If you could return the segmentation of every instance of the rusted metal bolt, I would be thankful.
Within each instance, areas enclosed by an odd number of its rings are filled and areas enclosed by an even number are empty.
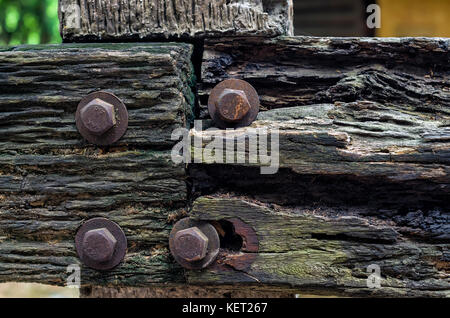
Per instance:
[[[175,251],[180,257],[189,262],[199,261],[205,258],[207,252],[208,244],[208,237],[204,235],[202,231],[196,227],[193,227],[177,232],[175,236],[174,243]]]
[[[224,89],[217,102],[217,106],[219,113],[220,117],[225,121],[232,123],[238,122],[244,118],[249,112],[251,107],[246,95],[244,91],[240,90],[230,89]]]
[[[109,92],[99,91],[90,94],[82,99],[78,105],[75,117],[77,129],[83,137],[91,143],[101,146],[111,145],[120,139],[126,132],[128,125],[128,114],[127,109],[123,102],[117,97]]]
[[[75,237],[75,243],[78,255],[83,264],[97,270],[109,270],[117,266],[124,258],[127,248],[127,240],[125,235],[119,225],[105,218],[93,218],[84,223],[78,230]]]
[[[109,261],[112,259],[117,243],[117,241],[113,235],[105,228],[101,228],[88,231],[84,236],[83,241],[83,254],[89,258],[93,261],[97,263],[101,263]]]
[[[258,114],[260,105],[258,94],[251,84],[245,81],[237,79],[230,79],[222,82],[215,86],[213,90],[211,91],[208,102],[208,108],[210,115],[218,128],[236,128],[248,126],[255,120]]]
[[[170,250],[175,260],[182,266],[187,269],[199,270],[205,268],[214,262],[219,252],[220,244],[220,240],[216,229],[209,222],[192,220],[189,218],[183,218],[174,225],[169,237],[169,244]]]
[[[111,104],[104,101],[99,98],[96,98],[90,102],[82,109],[80,113],[80,117],[84,125],[89,133],[96,136],[101,136],[112,128],[116,123],[114,106]]]

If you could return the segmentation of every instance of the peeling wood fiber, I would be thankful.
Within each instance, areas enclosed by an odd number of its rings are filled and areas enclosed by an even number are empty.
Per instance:
[[[249,35],[267,36],[288,35],[293,35],[292,0],[163,0],[59,0],[59,12],[61,31],[64,41],[96,40],[119,39],[123,40],[138,39],[171,38],[196,38],[222,36]]]
[[[450,246],[449,173],[450,74],[449,63],[449,40],[417,38],[397,39],[281,37],[270,39],[206,39],[201,81],[199,85],[200,116],[203,120],[203,132],[191,129],[191,135],[200,139],[197,147],[194,142],[190,150],[197,162],[189,166],[194,200],[191,217],[216,222],[237,218],[253,228],[259,240],[259,253],[223,248],[216,263],[205,271],[186,273],[189,284],[234,284],[238,286],[282,286],[296,290],[301,294],[376,297],[448,297],[450,292],[449,251]],[[251,127],[228,131],[216,131],[207,114],[207,96],[215,85],[228,78],[245,79],[256,88],[261,98],[261,112]],[[260,175],[261,163],[248,162],[250,128],[267,128],[269,132],[279,130],[280,170],[274,175]],[[199,155],[210,145],[212,134],[223,141],[247,140],[243,153],[247,163],[219,163]],[[381,268],[381,289],[367,288],[368,266],[375,264]],[[243,266],[246,260],[253,260],[249,266]]]
[[[82,267],[82,282],[85,286],[132,287],[146,288],[193,285],[265,292],[279,290],[289,293],[350,296],[448,297],[450,289],[450,212],[448,208],[449,186],[449,92],[448,39],[358,39],[293,37],[224,39],[207,39],[198,86],[200,109],[194,110],[192,46],[187,44],[80,44],[2,49],[0,53],[0,250],[0,281],[23,281],[65,285],[67,277],[66,265],[79,263],[73,241],[77,228],[87,219],[99,216],[116,221],[124,230],[129,242],[125,261],[113,271],[102,273]],[[281,169],[276,175],[261,176],[258,165],[201,163],[186,166],[172,163],[170,152],[176,141],[170,139],[173,129],[189,126],[193,113],[200,113],[206,127],[212,126],[203,110],[208,92],[218,82],[229,77],[244,78],[256,87],[262,98],[261,114],[253,126],[280,129]],[[130,126],[124,137],[112,147],[99,148],[85,143],[75,129],[74,115],[77,104],[85,94],[102,89],[115,93],[127,105],[130,115]],[[213,222],[221,234],[222,247],[216,264],[203,271],[184,271],[169,254],[167,244],[173,222],[187,216]],[[259,251],[246,249],[236,230],[223,224],[230,219],[238,219],[252,227],[259,241]],[[373,264],[381,266],[381,289],[367,289],[367,266]],[[232,133],[245,136],[245,128]]]
[[[80,263],[76,253],[74,239],[78,227],[89,218],[105,217],[119,224],[126,234],[129,244],[125,262],[118,268],[105,274],[83,267],[81,275],[83,284],[108,284],[131,285],[170,281],[183,282],[182,269],[169,260],[167,245],[171,216],[184,212],[187,196],[186,172],[183,165],[174,164],[171,159],[171,134],[174,129],[186,127],[192,116],[193,100],[192,86],[194,78],[191,60],[192,46],[188,44],[155,43],[151,44],[105,44],[29,46],[0,50],[0,206],[0,282],[19,281],[64,285],[68,276],[66,266]],[[128,129],[124,137],[112,146],[100,148],[86,143],[78,132],[75,123],[75,111],[80,100],[90,92],[104,90],[115,94],[125,103],[130,117]]]
[[[301,294],[348,296],[357,297],[450,297],[449,243],[428,242],[419,237],[409,237],[402,227],[391,220],[366,216],[367,208],[358,209],[346,207],[336,208],[315,207],[309,206],[285,207],[274,204],[264,204],[253,199],[231,195],[216,195],[198,198],[194,201],[191,216],[198,219],[214,221],[234,218],[238,218],[250,226],[256,231],[260,247],[256,258],[253,253],[222,250],[218,260],[213,266],[202,271],[187,271],[187,279],[190,284],[209,284],[245,286],[284,286],[286,290],[295,290]],[[367,267],[374,264],[381,268],[381,288],[369,288],[367,284]],[[245,268],[237,267],[235,260],[239,258],[254,257],[254,262]]]

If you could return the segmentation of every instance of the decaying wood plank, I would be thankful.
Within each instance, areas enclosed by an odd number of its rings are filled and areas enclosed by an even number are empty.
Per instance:
[[[185,167],[172,163],[170,151],[174,142],[170,137],[173,129],[185,127],[192,116],[193,96],[191,89],[194,77],[191,62],[192,46],[187,44],[139,44],[72,45],[10,48],[0,52],[0,160],[0,281],[24,281],[64,285],[68,276],[67,265],[79,263],[74,244],[74,237],[78,227],[87,219],[102,216],[118,223],[125,232],[128,240],[128,252],[124,264],[114,271],[102,273],[84,267],[81,275],[83,284],[103,284],[136,285],[170,281],[175,283],[184,281],[182,269],[168,258],[167,241],[171,218],[175,215],[185,213],[187,190]],[[80,100],[89,93],[98,90],[106,90],[118,96],[127,106],[130,116],[128,132],[115,146],[100,148],[87,144],[77,131],[75,124],[75,111]]]
[[[191,166],[195,187],[199,193],[213,193],[215,188],[255,195],[261,200],[291,204],[314,202],[341,204],[351,203],[396,206],[396,208],[446,206],[449,195],[450,89],[449,40],[417,38],[393,39],[281,37],[273,39],[208,39],[205,44],[201,81],[199,89],[200,117],[207,118],[207,95],[218,82],[228,78],[241,78],[251,83],[261,96],[261,112],[252,127],[279,131],[280,172],[274,176],[260,176],[258,170],[247,167],[261,164],[241,164],[228,164],[221,169],[216,166]],[[249,129],[239,129],[233,132],[219,132],[224,136],[217,139],[249,139]],[[211,136],[218,133],[192,130],[191,135],[203,139],[202,149],[210,144]],[[193,148],[194,157],[200,162],[214,163],[198,156]],[[208,120],[203,120],[203,129],[213,126]],[[252,53],[250,48],[258,46],[258,53]],[[250,151],[246,146],[245,155]]]
[[[450,79],[448,39],[382,39],[283,37],[272,39],[206,39],[199,95],[203,131],[191,129],[191,153],[194,163],[189,166],[194,200],[190,216],[213,222],[220,227],[228,220],[232,223],[237,219],[252,227],[259,241],[258,252],[246,250],[246,238],[235,231],[233,245],[224,238],[220,257],[214,266],[203,272],[188,272],[188,283],[195,284],[280,285],[296,289],[301,293],[355,296],[448,296],[450,291],[449,253],[450,241],[449,179],[450,139]],[[213,127],[207,115],[207,96],[216,83],[228,78],[241,78],[251,83],[261,96],[261,113],[251,127],[232,131],[204,130]],[[279,132],[279,171],[273,175],[262,175],[260,168],[264,164],[260,161],[251,164],[249,141],[255,129],[268,129],[269,133]],[[245,147],[227,162],[226,155],[205,157],[209,150],[225,150],[227,142],[235,143],[246,141]],[[367,267],[373,264],[381,268],[381,289],[367,288]],[[246,163],[237,163],[237,157],[243,154]],[[241,248],[236,249],[237,237],[242,237]],[[269,155],[275,151],[270,144],[269,140]],[[250,51],[257,46],[258,52]]]
[[[67,45],[20,47],[0,51],[0,102],[1,118],[4,123],[0,128],[0,151],[39,152],[47,152],[52,149],[73,148],[84,148],[86,144],[81,138],[74,124],[74,108],[83,97],[94,91],[105,90],[116,94],[127,106],[130,118],[127,133],[115,146],[169,148],[174,143],[171,139],[172,130],[186,126],[186,120],[192,118],[193,95],[189,87],[194,83],[190,60],[191,48],[188,44],[137,44]]]
[[[199,93],[201,104],[201,118],[207,118],[207,97],[214,85],[227,78],[240,78],[248,81],[256,88],[261,98],[261,110],[316,104],[368,100],[390,105],[398,105],[411,108],[430,116],[437,115],[448,117],[450,102],[449,73],[449,50],[450,40],[446,38],[328,38],[303,37],[280,37],[271,39],[239,38],[218,40],[206,39]]]
[[[176,288],[183,284],[242,289],[247,288],[263,293],[277,289],[289,293],[356,296],[450,296],[449,267],[450,213],[448,209],[449,185],[449,79],[447,39],[329,39],[284,37],[275,39],[235,39],[207,40],[199,92],[201,118],[206,118],[205,107],[207,94],[216,83],[225,78],[238,77],[251,81],[262,97],[262,111],[252,128],[269,128],[280,132],[280,169],[276,175],[260,175],[260,164],[216,164],[205,160],[189,165],[188,169],[171,161],[171,150],[177,141],[170,139],[173,129],[187,126],[193,112],[191,46],[184,44],[140,44],[70,45],[0,50],[0,276],[0,281],[33,281],[43,283],[66,284],[66,265],[79,263],[73,241],[76,230],[86,219],[102,215],[118,223],[130,241],[125,261],[114,270],[103,273],[83,268],[82,285],[148,287],[168,285]],[[86,144],[75,129],[74,114],[79,99],[100,88],[114,93],[126,103],[130,114],[130,126],[125,136],[113,147],[99,148]],[[173,222],[187,215],[212,222],[222,237],[220,256],[212,267],[202,271],[184,271],[167,252],[168,236]],[[381,289],[367,288],[367,265],[381,266]],[[223,139],[246,137],[247,128],[221,133]],[[211,133],[191,130],[190,134],[201,138],[203,150]],[[203,120],[204,129],[212,125],[208,120]]]
[[[232,191],[245,188],[252,191],[251,181],[236,177],[240,173],[254,178],[253,171],[244,167],[278,165],[281,171],[277,174],[268,176],[256,176],[258,186],[252,189],[254,194],[272,193],[270,200],[294,203],[305,199],[308,192],[310,201],[334,202],[341,196],[340,204],[349,199],[367,204],[405,206],[447,205],[446,199],[450,196],[450,134],[447,115],[431,116],[408,106],[392,105],[366,101],[350,103],[321,104],[277,109],[261,113],[251,128],[243,128],[232,131],[207,130],[199,131],[191,129],[193,162],[211,164],[211,168],[192,166],[192,173],[197,189],[210,188],[213,182]],[[270,163],[262,164],[259,155],[256,162],[252,163],[249,142],[255,129],[267,129],[269,137],[268,152],[259,143],[255,148],[255,153],[272,155]],[[231,161],[227,161],[226,148],[231,139],[232,143],[243,144],[242,151],[237,151]],[[204,156],[213,142],[222,145],[223,156]],[[298,186],[302,176],[313,176],[322,180],[309,180],[307,186]],[[348,188],[343,196],[336,193],[340,186]],[[226,163],[223,174],[214,164]],[[276,133],[278,138],[276,150],[271,143]],[[245,163],[237,163],[238,155],[245,159]],[[326,185],[321,188],[314,189],[313,185]],[[202,140],[196,144],[202,147],[196,147],[195,139]],[[280,182],[280,187],[269,186]],[[322,182],[325,177],[332,182]],[[229,167],[234,165],[236,174]],[[205,176],[209,174],[209,182]]]
[[[249,198],[225,195],[198,198],[194,203],[191,216],[203,220],[220,221],[238,218],[254,229],[259,240],[259,253],[245,252],[245,236],[244,248],[239,251],[229,249],[223,243],[218,260],[212,267],[204,271],[187,271],[189,284],[235,284],[239,286],[250,284],[255,286],[268,284],[296,289],[302,293],[353,296],[401,296],[415,297],[419,296],[446,297],[450,295],[449,249],[450,244],[446,243],[420,241],[422,240],[405,235],[405,228],[390,221],[367,216],[367,208],[331,208],[300,206],[292,208],[263,204]],[[381,270],[381,288],[369,289],[367,282],[369,265],[378,265]]]
[[[119,39],[123,40],[166,38],[181,38],[186,39],[208,37],[244,35],[270,36],[283,35],[293,35],[293,9],[292,0],[169,0],[147,0],[143,1],[125,0],[59,0],[59,13],[61,33],[64,41],[97,40]]]
[[[112,288],[95,286],[91,286],[81,289],[80,294],[81,298],[293,298],[295,295],[284,288],[278,288],[275,286],[268,286],[264,289],[260,288],[254,289],[243,287],[239,288],[237,285],[205,286],[200,286],[190,285],[187,289],[186,285],[171,285],[163,287],[140,288],[132,287]]]

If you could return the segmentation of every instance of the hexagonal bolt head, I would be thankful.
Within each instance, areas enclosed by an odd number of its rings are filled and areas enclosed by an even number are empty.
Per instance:
[[[177,232],[174,239],[174,245],[175,251],[178,256],[189,262],[193,262],[202,260],[206,256],[207,252],[208,244],[208,237],[204,235],[202,231],[196,227],[193,227]]]
[[[81,110],[80,115],[81,120],[83,124],[89,132],[93,135],[100,136],[104,134],[112,128],[116,123],[114,106],[98,98],[96,98],[89,103]]]
[[[91,230],[86,233],[83,238],[83,254],[90,259],[95,262],[100,263],[106,262],[112,259],[115,249],[117,241],[107,228],[101,228],[99,229]]]
[[[225,121],[233,123],[237,122],[243,119],[247,115],[250,110],[251,106],[244,91],[232,89],[225,89],[219,97],[216,105],[219,113],[219,116]]]

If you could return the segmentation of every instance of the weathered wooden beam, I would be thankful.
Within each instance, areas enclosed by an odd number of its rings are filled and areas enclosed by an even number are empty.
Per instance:
[[[170,281],[175,283],[184,281],[182,270],[168,258],[167,241],[171,218],[175,215],[184,213],[188,193],[184,166],[172,163],[170,152],[174,143],[171,139],[172,130],[186,126],[192,116],[193,98],[192,87],[194,75],[191,60],[192,46],[187,44],[129,44],[30,46],[0,50],[0,155],[0,281],[23,281],[65,285],[67,277],[67,265],[80,263],[75,250],[74,237],[78,227],[86,220],[97,216],[105,217],[120,224],[128,239],[128,253],[122,266],[106,274],[86,268],[82,270],[82,285],[96,284],[141,285]],[[75,111],[80,100],[89,93],[98,90],[106,90],[118,96],[127,106],[129,114],[129,127],[124,137],[113,146],[100,148],[88,144],[77,131],[75,124]]]
[[[268,194],[274,202],[302,200],[328,202],[340,202],[336,198],[341,197],[341,203],[349,199],[367,204],[405,206],[446,205],[446,200],[450,195],[450,131],[446,126],[449,116],[429,116],[412,107],[365,101],[348,103],[323,104],[282,108],[261,113],[251,128],[241,128],[233,131],[209,130],[199,131],[192,129],[190,134],[192,143],[192,162],[213,165],[209,168],[201,165],[192,165],[191,170],[197,189],[213,189],[212,184],[233,191],[246,189],[263,196]],[[252,154],[250,144],[256,129],[266,129],[269,136],[268,149],[261,143],[256,144]],[[275,166],[280,169],[278,174],[267,176],[257,175],[251,167]],[[304,175],[333,181],[326,182],[310,180],[309,186],[296,185]],[[230,161],[226,148],[231,143],[236,150]],[[271,162],[261,163],[261,157],[253,154],[267,154]],[[351,190],[339,195],[339,183]],[[220,149],[224,155],[208,155],[212,145],[215,153]],[[276,135],[278,139],[276,148],[271,144]],[[252,179],[261,185],[252,189]],[[239,174],[248,176],[249,180],[238,178]],[[239,164],[237,157],[244,159]],[[269,185],[280,184],[276,188]],[[252,155],[257,161],[251,161]],[[315,190],[313,184],[319,186]],[[216,169],[222,163],[222,168]]]
[[[366,100],[413,109],[426,114],[436,114],[448,119],[450,102],[449,78],[449,50],[450,40],[446,38],[327,38],[305,37],[281,37],[270,39],[247,38],[237,39],[207,39],[205,45],[199,94],[201,105],[201,118],[208,118],[207,109],[207,98],[214,85],[227,78],[240,78],[248,81],[256,88],[261,98],[261,110],[327,103],[344,102],[353,102]]]
[[[81,298],[292,298],[295,296],[292,290],[291,292],[285,288],[279,288],[275,286],[269,286],[254,288],[250,288],[247,286],[225,285],[218,286],[214,285],[207,286],[203,285],[200,286],[192,285],[187,286],[178,284],[177,285],[155,286],[149,288],[135,287],[109,287],[91,286],[81,289],[80,294]]]
[[[103,273],[83,267],[81,280],[84,285],[147,287],[184,284],[254,290],[262,293],[280,289],[288,293],[359,296],[449,296],[449,155],[449,94],[448,39],[415,39],[395,40],[293,38],[224,40],[207,40],[199,92],[200,104],[204,106],[209,90],[221,80],[230,77],[244,78],[254,85],[262,97],[262,112],[253,127],[280,130],[280,171],[274,175],[260,175],[260,164],[216,164],[206,161],[189,165],[188,171],[171,161],[171,149],[177,141],[170,138],[173,129],[187,126],[193,106],[191,46],[183,44],[140,44],[70,45],[0,50],[0,207],[0,281],[30,281],[65,285],[67,264],[79,264],[73,241],[76,230],[87,219],[101,215],[118,223],[124,230],[129,242],[127,257],[117,269]],[[83,96],[100,88],[119,95],[130,112],[130,126],[125,136],[113,147],[98,148],[85,143],[76,130],[74,119],[75,107]],[[222,237],[220,257],[211,268],[201,271],[184,271],[167,252],[168,237],[173,221],[188,216],[213,222]],[[380,265],[382,278],[380,290],[367,288],[367,265]],[[255,230],[250,242],[259,241],[259,249],[249,248],[249,238],[233,225],[238,219]],[[240,129],[233,132],[221,132],[224,139],[246,136],[248,130]],[[209,132],[191,131],[191,135],[200,137],[206,145]],[[252,47],[258,47],[259,54],[249,54]],[[192,208],[186,209],[187,202],[194,202]]]
[[[53,149],[86,147],[77,130],[74,121],[76,106],[83,97],[94,91],[105,90],[116,94],[127,106],[130,118],[127,133],[116,146],[123,145],[162,148],[168,148],[172,145],[171,134],[173,129],[186,126],[186,120],[192,119],[193,95],[190,87],[193,83],[193,73],[190,61],[191,46],[184,44],[131,44],[73,45],[37,46],[13,48],[0,51],[0,99],[1,119],[5,123],[0,129],[0,151],[45,152]]]
[[[255,231],[256,237],[243,235],[242,248],[238,250],[229,242],[224,242],[217,262],[207,270],[187,272],[188,284],[234,284],[238,286],[251,286],[256,289],[260,286],[269,285],[282,286],[303,293],[345,296],[446,297],[450,296],[449,251],[450,245],[447,238],[446,243],[427,241],[417,234],[417,224],[404,225],[398,224],[389,219],[381,219],[367,216],[371,211],[367,208],[335,208],[300,206],[290,208],[269,204],[264,204],[249,198],[226,195],[218,195],[210,197],[200,197],[194,203],[190,217],[217,222],[220,229],[219,221],[240,219]],[[370,288],[367,281],[369,265],[379,266],[381,273],[380,288]],[[259,249],[256,253],[248,249],[249,243],[246,239],[259,240]],[[448,230],[449,218],[446,214],[446,225]],[[416,235],[407,235],[409,231],[416,232]]]
[[[300,293],[354,296],[448,296],[450,291],[449,256],[450,212],[448,208],[449,188],[450,130],[450,79],[448,39],[381,39],[283,37],[274,39],[206,39],[199,95],[203,131],[191,129],[193,164],[188,167],[195,199],[190,217],[216,222],[224,243],[218,260],[213,267],[201,272],[188,272],[188,283],[193,284],[233,284],[257,288],[268,284],[292,288]],[[231,131],[203,130],[214,126],[207,114],[207,98],[212,88],[221,81],[230,78],[240,78],[250,82],[261,96],[261,113],[251,127]],[[251,163],[249,141],[256,128],[279,133],[279,171],[274,175],[261,175],[261,162]],[[242,229],[228,230],[222,229],[226,221],[241,220],[253,229],[259,242],[259,251],[246,250],[246,235],[242,235]],[[212,146],[213,139],[216,145],[246,141],[245,149],[230,161],[223,157],[206,156],[222,146]],[[381,288],[367,288],[368,265],[378,265],[381,270]],[[237,163],[237,156],[244,154],[245,163]],[[244,245],[235,249],[240,237]],[[269,140],[269,155],[274,152]],[[258,54],[250,50],[257,45]]]
[[[449,195],[450,123],[450,97],[449,40],[416,38],[396,39],[282,37],[260,40],[252,38],[242,39],[206,40],[199,94],[200,118],[207,118],[207,98],[212,88],[223,79],[240,78],[248,81],[256,88],[261,98],[261,112],[252,127],[279,131],[279,172],[276,176],[261,177],[257,170],[248,167],[262,165],[250,163],[248,145],[244,152],[246,164],[229,164],[218,170],[217,165],[190,167],[197,190],[212,193],[214,188],[253,194],[268,201],[290,203],[321,202],[344,204],[350,200],[357,203],[403,207],[445,206]],[[233,132],[219,132],[219,140],[249,140],[249,129],[239,129]],[[202,139],[202,150],[206,149],[216,132],[199,132],[192,130],[190,135]],[[194,158],[199,162],[213,164],[216,162],[200,156],[205,153],[193,148]],[[259,54],[252,54],[250,48],[257,46]],[[214,125],[205,119],[203,129]],[[246,175],[251,181],[244,180],[238,175]]]
[[[59,12],[61,35],[65,41],[82,41],[146,39],[177,38],[188,39],[208,37],[247,35],[266,36],[293,35],[293,9],[292,0],[169,0],[147,0],[143,1],[125,0],[59,0]]]

